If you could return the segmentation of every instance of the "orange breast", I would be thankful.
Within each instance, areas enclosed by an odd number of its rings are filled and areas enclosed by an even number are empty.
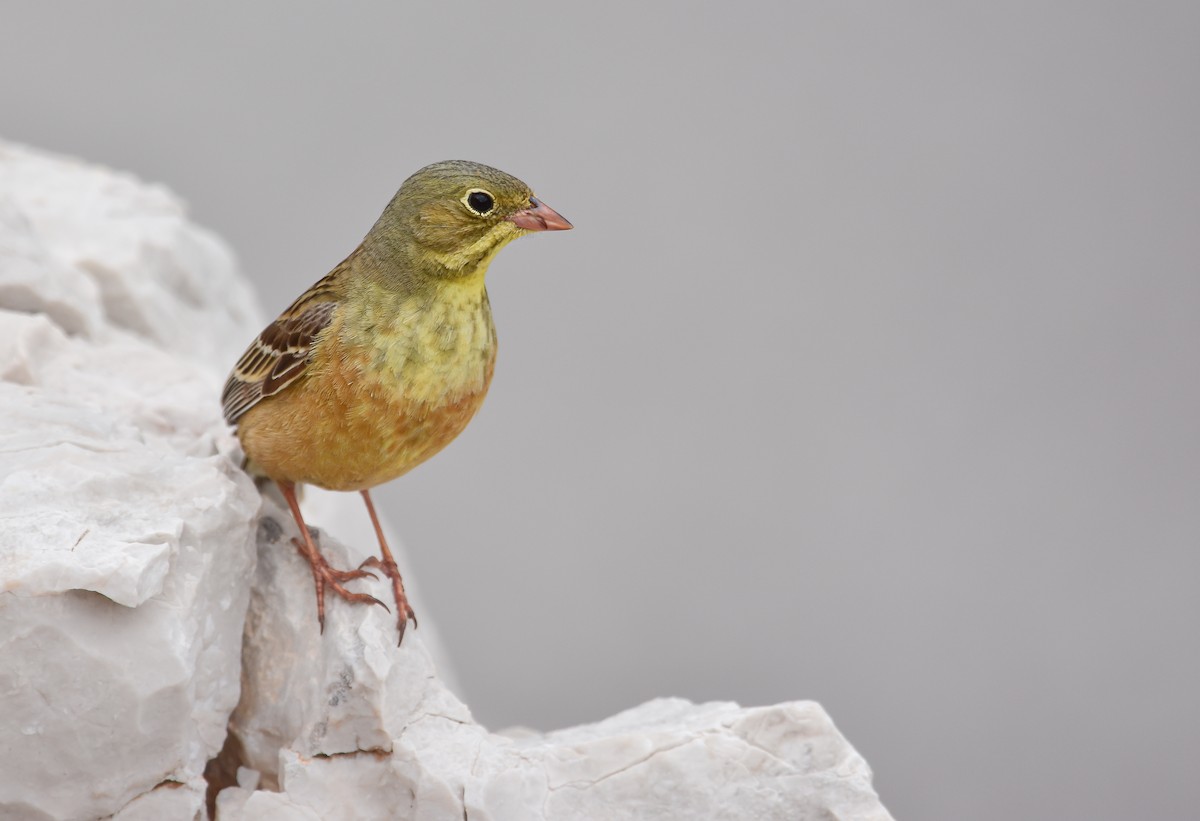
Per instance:
[[[409,400],[404,394],[404,385],[371,373],[367,359],[333,355],[322,367],[247,411],[239,422],[238,434],[248,457],[271,478],[344,491],[366,489],[397,478],[443,449],[464,429],[482,403],[493,374],[496,349],[492,346],[473,362],[463,366],[481,369],[474,389],[450,394],[434,402]]]

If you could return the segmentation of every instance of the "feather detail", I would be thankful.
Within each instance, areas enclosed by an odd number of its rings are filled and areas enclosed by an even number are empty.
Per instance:
[[[315,286],[282,315],[264,329],[239,360],[228,379],[221,398],[226,422],[233,424],[248,410],[264,398],[278,393],[301,377],[310,362],[314,343],[319,333],[330,324],[338,305],[336,301],[314,301],[329,298],[329,292]]]

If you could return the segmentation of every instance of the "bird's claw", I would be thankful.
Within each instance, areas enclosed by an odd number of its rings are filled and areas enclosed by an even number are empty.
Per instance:
[[[360,563],[359,570],[368,566],[374,568],[391,580],[397,609],[398,647],[401,644],[407,627],[407,623],[410,619],[415,627],[419,627],[418,619],[407,598],[398,568],[394,561],[382,560],[378,557],[372,556]]]
[[[330,576],[340,582],[350,581],[361,578],[369,578],[378,580],[378,576],[369,571],[358,569],[346,571],[338,570],[330,567]]]
[[[344,586],[343,582],[368,577],[378,580],[376,575],[361,568],[354,570],[339,570],[332,567],[318,552],[315,556],[309,556],[302,541],[294,538],[293,542],[309,562],[313,574],[318,608],[318,621],[321,635],[323,634],[325,623],[325,615],[324,604],[326,587],[331,588],[347,602],[363,604],[377,604],[390,613],[390,609],[384,602],[369,594],[351,591]]]

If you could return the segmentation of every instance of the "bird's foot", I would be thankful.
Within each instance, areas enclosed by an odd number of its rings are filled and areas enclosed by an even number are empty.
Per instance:
[[[397,607],[398,646],[402,642],[406,629],[408,620],[412,620],[414,627],[419,626],[417,618],[408,601],[404,588],[403,582],[396,563],[389,555],[383,559],[373,556],[364,561],[357,572],[368,572],[361,569],[369,566],[377,569],[391,580],[395,602]]]
[[[323,635],[325,619],[324,603],[326,587],[330,588],[348,602],[366,604],[377,604],[390,611],[384,603],[375,597],[368,594],[350,591],[344,586],[344,582],[367,577],[378,578],[375,574],[361,568],[354,570],[340,570],[333,567],[318,553],[310,554],[302,540],[293,538],[293,542],[310,564],[315,583],[320,631]]]

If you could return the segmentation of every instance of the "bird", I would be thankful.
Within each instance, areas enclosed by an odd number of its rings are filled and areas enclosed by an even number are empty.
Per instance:
[[[530,186],[503,171],[478,163],[456,160],[427,165],[406,179],[359,245],[339,264],[307,290],[261,332],[233,367],[222,393],[223,418],[236,429],[248,472],[277,484],[301,532],[293,542],[311,567],[316,593],[319,629],[324,632],[326,588],[349,602],[387,606],[376,597],[348,590],[345,583],[381,572],[391,583],[401,644],[409,619],[418,624],[371,499],[370,489],[401,476],[438,453],[464,429],[482,403],[494,373],[497,339],[484,276],[495,255],[510,242],[529,233],[572,229],[572,224],[534,195]],[[378,538],[380,555],[351,570],[333,568],[321,554],[302,516],[296,487],[306,485],[361,494]]]

